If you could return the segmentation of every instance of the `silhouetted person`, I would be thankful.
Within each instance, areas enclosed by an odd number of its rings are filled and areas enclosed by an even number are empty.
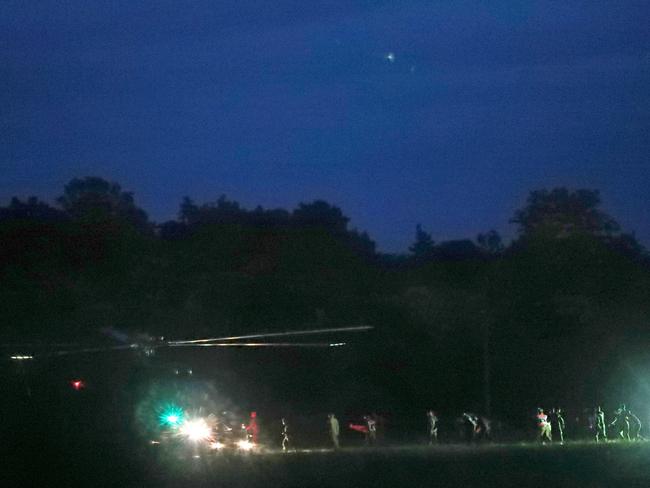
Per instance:
[[[550,413],[548,419],[551,426],[552,437],[556,443],[558,440],[561,444],[564,442],[565,421],[563,417],[562,412],[560,408],[553,408]]]
[[[544,412],[543,408],[538,408],[536,418],[536,423],[538,431],[538,438],[543,444],[547,442],[545,441],[552,442],[552,429],[551,425],[548,420],[548,416]]]
[[[642,440],[643,438],[640,433],[642,428],[642,424],[639,418],[632,411],[628,410],[628,414],[630,423],[630,436],[632,440]]]
[[[259,443],[258,442],[259,432],[260,431],[259,427],[257,423],[257,419],[256,412],[250,412],[250,418],[249,425],[245,427],[247,432],[249,436],[249,440],[255,444]]]
[[[614,413],[615,416],[613,421],[609,425],[610,428],[614,427],[614,430],[622,440],[630,440],[630,419],[629,412],[623,403]]]
[[[290,440],[288,432],[288,424],[285,418],[281,418],[282,426],[282,450],[286,452],[289,447],[290,443]]]
[[[372,416],[367,415],[363,417],[367,428],[365,439],[365,445],[367,446],[372,445],[376,445],[377,436],[376,435],[376,422]]]
[[[486,441],[491,439],[491,421],[487,418],[483,416],[478,416],[477,437],[482,440],[486,440]]]
[[[332,412],[328,416],[328,425],[330,437],[334,447],[336,450],[340,447],[339,443],[339,439],[340,429],[338,420]]]
[[[429,441],[429,445],[431,445],[438,442],[438,422],[439,422],[438,418],[433,410],[429,410],[427,413]]]
[[[466,442],[474,442],[476,439],[480,430],[479,424],[479,420],[478,416],[472,413],[464,412],[461,417],[463,428],[463,437]]]
[[[600,406],[597,406],[594,411],[595,425],[595,439],[597,443],[602,439],[607,440],[605,416],[604,412]]]

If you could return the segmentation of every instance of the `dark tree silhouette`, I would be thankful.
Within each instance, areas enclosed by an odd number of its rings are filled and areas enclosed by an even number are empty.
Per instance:
[[[199,218],[201,223],[216,224],[242,224],[245,220],[246,211],[240,207],[239,203],[233,200],[229,200],[226,195],[221,195],[216,202],[214,202],[202,205],[199,210]]]
[[[376,244],[370,237],[367,232],[360,232],[354,229],[348,233],[347,241],[349,246],[355,253],[368,259],[374,259],[376,256]]]
[[[289,225],[291,216],[289,212],[283,209],[275,209],[265,210],[263,207],[259,206],[249,213],[248,220],[254,227],[266,228],[285,227]]]
[[[503,245],[501,237],[498,232],[494,230],[490,230],[489,232],[483,233],[478,234],[477,239],[476,239],[480,247],[486,252],[493,255],[500,253],[504,250],[504,245]]]
[[[13,197],[10,203],[7,207],[0,207],[0,221],[22,220],[46,222],[61,222],[67,220],[66,214],[33,196],[23,203],[19,198]]]
[[[417,261],[429,259],[432,256],[434,248],[434,242],[430,234],[423,230],[421,224],[417,223],[416,228],[415,241],[409,248],[409,250]]]
[[[633,259],[644,261],[646,264],[650,263],[650,257],[647,250],[637,239],[634,233],[622,233],[616,236],[613,236],[608,239],[609,246],[614,250]]]
[[[598,236],[609,236],[619,231],[620,227],[616,221],[599,208],[601,203],[599,191],[583,189],[570,191],[565,188],[556,188],[550,191],[538,190],[530,193],[525,207],[517,211],[511,222],[518,224],[518,231],[522,237],[527,238],[535,236],[542,236],[552,238],[559,238],[582,233]]]
[[[453,240],[442,242],[435,247],[434,254],[437,259],[445,261],[476,259],[482,258],[482,254],[474,242],[468,239],[463,239],[459,240]]]
[[[293,211],[292,218],[294,223],[299,226],[306,227],[315,227],[322,228],[331,232],[335,235],[345,234],[347,231],[347,225],[350,219],[342,213],[341,209],[322,200],[317,200],[311,203],[301,203],[298,208]]]
[[[93,221],[102,221],[108,219],[116,219],[130,224],[142,231],[150,231],[151,227],[146,212],[135,205],[133,193],[123,191],[118,183],[108,181],[98,177],[86,177],[82,179],[74,178],[64,187],[64,194],[56,200],[62,207],[66,213],[76,220]]]
[[[450,411],[481,402],[483,366],[489,362],[493,380],[493,410],[507,415],[556,398],[579,401],[602,387],[603,379],[637,345],[644,348],[650,340],[648,329],[650,273],[637,259],[646,252],[631,234],[620,233],[614,220],[601,211],[597,192],[557,190],[533,192],[526,205],[515,217],[522,238],[505,250],[495,230],[478,235],[477,242],[458,240],[437,244],[418,224],[410,256],[377,255],[369,234],[349,228],[349,220],[341,209],[319,199],[292,210],[256,208],[250,211],[222,195],[216,202],[199,204],[186,197],[180,205],[178,219],[158,225],[158,236],[133,232],[132,224],[140,214],[131,194],[100,178],[71,180],[61,200],[62,211],[35,199],[15,200],[0,210],[0,315],[6,319],[0,333],[24,341],[29,335],[73,339],[106,325],[173,338],[279,330],[295,327],[369,323],[377,328],[351,349],[335,350],[332,362],[341,379],[337,408],[411,408],[420,412],[434,400]],[[264,383],[281,392],[286,373],[276,353],[269,355]],[[291,369],[292,383],[309,386],[311,376],[323,366],[314,359],[309,367]],[[318,400],[307,387],[303,398],[295,398],[298,406]],[[571,375],[556,375],[558,363]],[[432,388],[422,388],[422,378],[428,378]]]
[[[170,220],[163,223],[157,226],[158,232],[159,237],[164,240],[177,240],[185,238],[188,236],[188,226],[183,223],[174,220]]]
[[[185,196],[182,201],[179,211],[178,217],[181,223],[188,225],[192,225],[197,224],[200,218],[198,206],[194,203],[192,199],[187,196]]]

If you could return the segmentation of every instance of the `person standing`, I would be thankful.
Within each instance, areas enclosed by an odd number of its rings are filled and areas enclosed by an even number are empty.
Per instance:
[[[491,438],[492,421],[484,416],[478,416],[478,432],[477,434],[478,438],[484,441],[490,441],[492,437]]]
[[[289,435],[288,432],[288,424],[285,418],[281,418],[282,428],[282,448],[283,452],[286,452],[289,447],[290,441]]]
[[[466,442],[471,443],[476,441],[480,429],[479,424],[479,419],[477,415],[473,413],[469,412],[464,412],[461,417],[461,419],[463,430],[463,437]]]
[[[559,408],[553,408],[550,413],[549,418],[549,422],[551,426],[551,430],[556,441],[559,441],[561,445],[564,443],[564,439],[565,421],[562,414],[562,410]]]
[[[427,413],[427,417],[429,429],[429,445],[433,445],[434,443],[438,444],[438,422],[439,422],[438,418],[433,410],[429,410]]]
[[[615,427],[615,432],[617,432],[619,436],[622,440],[630,441],[630,419],[629,412],[625,404],[622,404],[615,412],[615,417],[613,421],[609,424],[609,427]]]
[[[259,433],[260,431],[257,421],[257,417],[256,412],[250,412],[250,420],[248,426],[245,427],[247,432],[249,436],[250,441],[254,444],[258,444]]]
[[[600,406],[598,406],[594,409],[595,427],[596,432],[595,437],[596,442],[598,442],[602,439],[607,440],[605,416],[604,412]]]
[[[328,424],[330,436],[333,445],[335,449],[339,449],[340,445],[339,440],[340,429],[338,420],[332,412],[328,416]]]
[[[633,412],[628,409],[628,414],[630,421],[630,436],[632,440],[644,440],[640,433],[642,428],[642,424],[640,419]]]
[[[543,408],[537,408],[536,422],[538,430],[539,440],[545,445],[546,441],[551,442],[552,440],[552,429],[551,425],[548,420],[548,416],[544,412]]]
[[[365,444],[375,446],[377,438],[376,435],[376,422],[372,416],[367,415],[363,417],[366,424],[367,430],[365,441]]]

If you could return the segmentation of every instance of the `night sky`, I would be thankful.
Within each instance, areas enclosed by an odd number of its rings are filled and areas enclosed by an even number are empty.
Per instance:
[[[321,198],[341,207],[355,228],[368,231],[381,251],[406,251],[419,221],[435,240],[467,238],[495,227],[509,239],[515,230],[507,223],[531,190],[559,186],[601,189],[605,209],[647,246],[650,242],[650,2],[618,0],[496,2],[446,1],[344,2],[213,0],[192,2],[115,0],[105,1],[0,1],[0,205],[6,205],[11,196],[35,195],[52,201],[70,178],[94,175],[118,181],[157,222],[175,217],[184,194],[203,204],[225,194],[250,209],[257,205],[294,209],[299,202]]]

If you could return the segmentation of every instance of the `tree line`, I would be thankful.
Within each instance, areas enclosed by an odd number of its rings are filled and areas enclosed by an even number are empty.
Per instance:
[[[524,206],[513,215],[518,237],[507,245],[493,229],[469,239],[436,243],[423,226],[418,224],[408,254],[380,254],[369,234],[349,227],[349,219],[340,208],[319,199],[291,210],[256,208],[250,211],[224,196],[213,202],[198,204],[186,196],[181,203],[177,219],[156,224],[121,185],[94,176],[70,180],[53,206],[35,197],[22,200],[15,198],[0,210],[0,332],[5,342],[47,341],[88,337],[105,327],[177,338],[259,331],[273,331],[308,326],[374,325],[377,329],[353,349],[338,353],[329,366],[339,371],[353,371],[337,399],[353,406],[372,405],[375,409],[430,405],[442,409],[491,409],[504,415],[510,409],[537,404],[579,404],[644,394],[630,368],[650,368],[645,351],[649,337],[650,258],[645,248],[602,209],[598,190],[558,188],[531,192]],[[313,371],[291,372],[298,384],[308,383]],[[491,405],[486,406],[486,384]]]

